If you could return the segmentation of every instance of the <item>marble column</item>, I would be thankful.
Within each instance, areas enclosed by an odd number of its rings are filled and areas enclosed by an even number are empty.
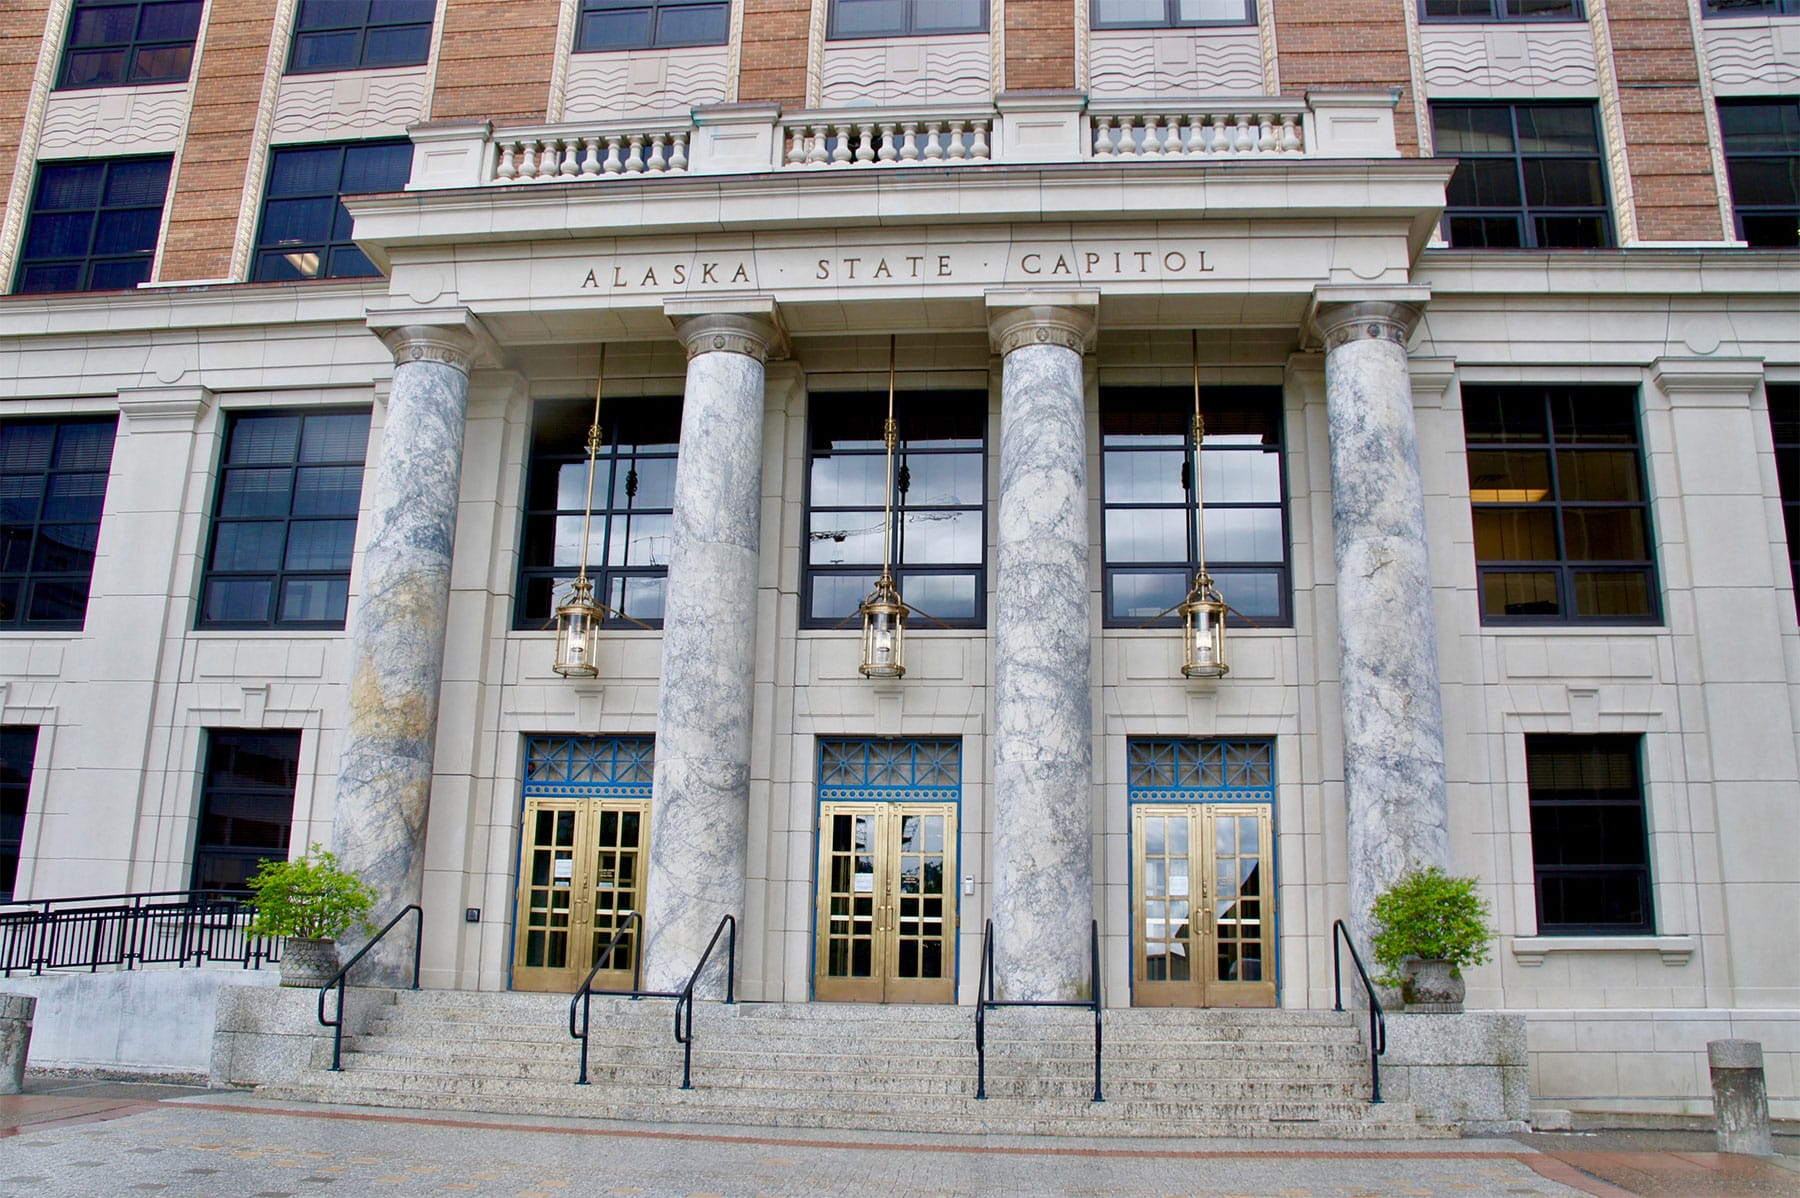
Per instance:
[[[996,351],[1004,357],[995,600],[991,621],[994,662],[993,721],[993,902],[995,975],[999,997],[1010,1000],[1083,1000],[1091,994],[1092,844],[1089,543],[1082,355],[1095,339],[1093,299],[1082,292],[1034,301],[1034,297],[989,296],[990,329]]]
[[[477,338],[467,314],[457,311],[444,324],[390,324],[373,317],[370,324],[395,356],[395,365],[377,464],[365,484],[366,540],[355,604],[349,622],[351,662],[348,713],[338,773],[332,840],[343,865],[357,872],[380,893],[374,916],[378,924],[422,897],[426,822],[432,779],[469,379]],[[411,984],[412,939],[410,929],[389,938],[357,968],[359,984]],[[361,937],[345,937],[346,949],[361,943]]]
[[[1423,310],[1425,294],[1416,288],[1394,297],[1327,297],[1321,288],[1312,320],[1324,343],[1339,633],[1351,928],[1365,954],[1369,943],[1368,908],[1379,892],[1408,868],[1449,864],[1443,725],[1427,532],[1406,343]]]
[[[646,910],[644,986],[671,991],[685,984],[724,914],[742,917],[745,893],[765,379],[764,363],[775,336],[772,300],[699,312],[671,302],[668,310],[689,356],[675,485],[657,721]],[[723,994],[723,949],[700,992],[715,997]]]

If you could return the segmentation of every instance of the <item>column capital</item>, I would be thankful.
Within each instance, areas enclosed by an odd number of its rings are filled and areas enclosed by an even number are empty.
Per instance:
[[[672,299],[664,301],[664,311],[691,359],[701,354],[715,352],[738,353],[765,363],[770,357],[785,357],[787,347],[773,296],[757,294],[703,299]]]
[[[1321,342],[1328,353],[1352,340],[1375,339],[1393,341],[1404,348],[1423,313],[1430,296],[1429,288],[1421,286],[1368,287],[1326,284],[1315,287],[1303,331]]]
[[[499,360],[492,341],[469,308],[459,307],[370,310],[367,316],[367,325],[391,351],[396,366],[414,362],[435,362],[451,366],[465,375],[470,375],[478,360],[490,362]]]
[[[215,401],[212,389],[198,385],[182,386],[127,388],[119,390],[118,400],[123,418],[132,431],[145,432],[179,431],[191,432],[199,419]]]
[[[1669,399],[1671,406],[1709,407],[1747,407],[1753,392],[1764,376],[1763,360],[1759,358],[1690,358],[1660,357],[1652,363],[1652,378],[1655,384]]]
[[[1085,353],[1091,350],[1096,338],[1099,291],[1090,289],[1062,290],[994,290],[985,294],[993,351],[1003,356],[1028,345],[1050,345]]]

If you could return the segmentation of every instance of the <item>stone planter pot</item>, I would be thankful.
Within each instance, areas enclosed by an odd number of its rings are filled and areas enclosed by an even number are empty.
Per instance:
[[[281,985],[285,987],[318,988],[329,983],[341,967],[335,940],[297,937],[288,937],[283,941],[280,965]]]
[[[1449,961],[1408,957],[1401,964],[1402,983],[1401,992],[1406,1011],[1416,1013],[1463,1013],[1466,990],[1465,983]]]

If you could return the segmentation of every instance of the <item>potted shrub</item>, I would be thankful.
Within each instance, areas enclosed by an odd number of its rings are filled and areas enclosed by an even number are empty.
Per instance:
[[[1374,956],[1382,985],[1397,986],[1409,1010],[1461,1012],[1465,991],[1461,968],[1486,962],[1493,933],[1487,905],[1477,891],[1475,878],[1450,876],[1434,867],[1406,872],[1376,898],[1371,909]]]
[[[281,969],[282,986],[323,986],[334,977],[340,967],[335,941],[352,927],[371,934],[375,928],[368,918],[378,896],[373,888],[340,866],[334,854],[315,843],[300,858],[284,861],[265,860],[246,885],[254,892],[255,915],[247,930],[254,935],[282,938]]]

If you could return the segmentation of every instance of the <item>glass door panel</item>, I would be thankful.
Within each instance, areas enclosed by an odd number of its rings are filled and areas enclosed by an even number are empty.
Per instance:
[[[815,997],[825,1001],[904,1002],[954,1002],[956,817],[954,804],[836,803],[821,804],[816,935]]]
[[[624,919],[641,905],[642,854],[647,845],[647,802],[529,798],[525,812],[512,984],[519,990],[574,991]],[[636,926],[615,952],[609,968],[595,977],[597,988],[629,988],[641,930]]]
[[[1264,905],[1264,885],[1272,844],[1272,821],[1268,804],[1153,804],[1137,804],[1133,819],[1133,905],[1134,1001],[1135,1005],[1236,1006],[1274,1006],[1273,928]]]

